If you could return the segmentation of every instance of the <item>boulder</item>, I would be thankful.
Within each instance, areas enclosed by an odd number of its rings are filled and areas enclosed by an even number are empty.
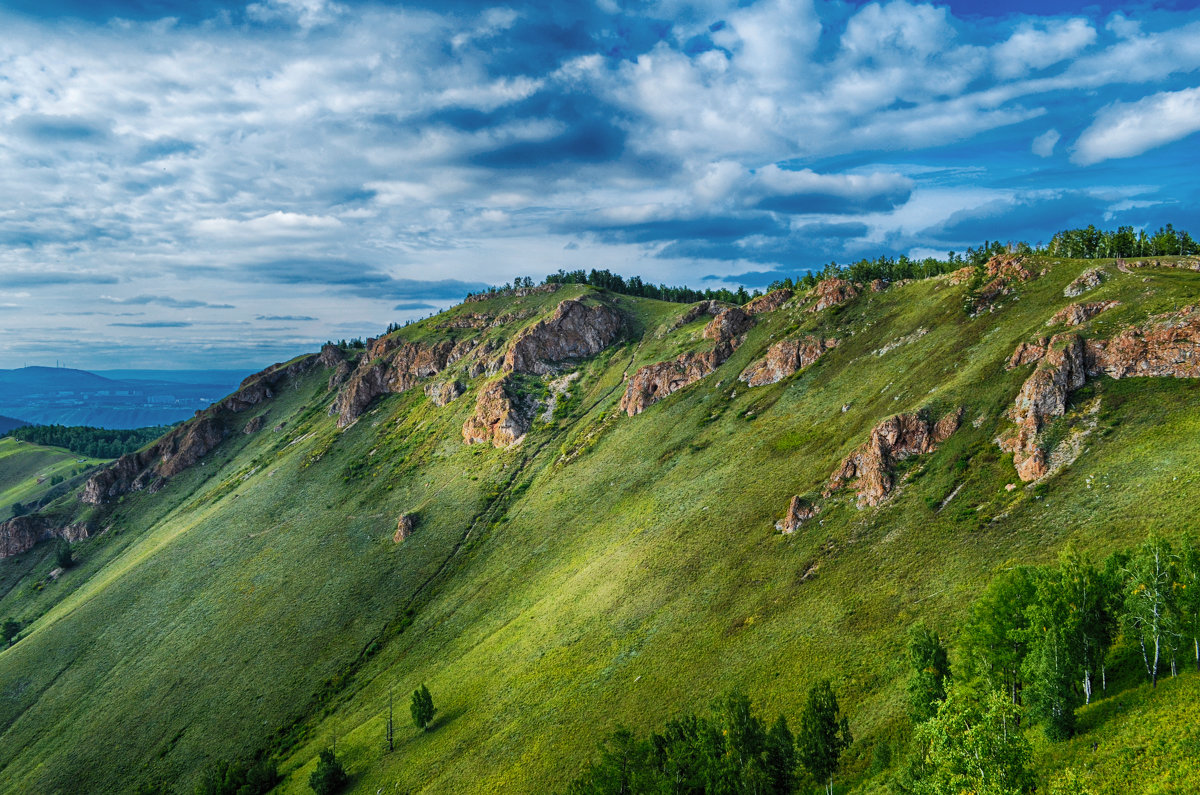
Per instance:
[[[826,496],[852,483],[857,492],[859,505],[877,506],[890,495],[894,486],[893,468],[896,462],[905,458],[930,452],[947,439],[959,428],[962,412],[961,408],[947,414],[935,422],[917,414],[901,414],[890,417],[873,428],[868,441],[851,454],[832,475],[825,491]]]
[[[250,435],[256,433],[264,427],[265,421],[265,415],[260,414],[247,422],[243,429],[243,434]]]
[[[593,356],[609,346],[618,336],[623,326],[623,317],[619,312],[604,304],[588,305],[579,300],[569,299],[560,303],[551,317],[536,323],[520,332],[510,345],[503,361],[502,369],[512,372],[542,375],[552,372],[556,363]]]
[[[396,529],[393,536],[393,542],[398,544],[408,538],[411,534],[415,526],[415,517],[410,514],[401,514],[398,519]]]
[[[792,534],[805,522],[816,516],[820,511],[820,507],[798,496],[794,496],[791,501],[786,516],[776,524],[776,528],[786,534]]]
[[[765,357],[751,365],[740,375],[740,380],[753,387],[775,383],[810,365],[816,361],[827,351],[837,346],[839,341],[835,339],[824,339],[810,335],[800,339],[783,340],[770,346]]]

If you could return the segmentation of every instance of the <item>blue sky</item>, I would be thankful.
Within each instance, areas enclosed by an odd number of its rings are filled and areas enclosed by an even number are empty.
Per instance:
[[[1189,2],[850,3],[813,0],[475,3],[462,0],[411,3],[305,0],[242,2],[149,0],[9,0],[0,8],[0,368],[64,360],[77,367],[259,367],[331,339],[376,334],[389,322],[425,316],[480,286],[567,268],[605,268],[671,284],[760,286],[780,275],[881,253],[938,254],[989,239],[1040,241],[1073,224],[1175,225],[1200,231],[1200,12]]]

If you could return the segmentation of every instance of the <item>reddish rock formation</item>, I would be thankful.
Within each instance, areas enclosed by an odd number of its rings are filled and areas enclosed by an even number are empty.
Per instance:
[[[62,538],[72,543],[88,537],[90,528],[83,522],[64,525],[50,518],[37,515],[27,515],[10,519],[0,524],[0,559],[24,553],[36,545],[39,541],[55,537]]]
[[[812,336],[807,336],[801,339],[783,340],[772,345],[768,350],[765,358],[754,363],[741,374],[740,380],[753,387],[775,383],[808,366],[816,361],[828,350],[837,346],[838,339],[824,339]]]
[[[397,335],[374,340],[336,398],[330,413],[338,415],[337,426],[342,429],[356,420],[375,399],[384,394],[402,392],[415,386],[419,380],[436,374],[465,355],[473,346],[473,341],[465,340],[456,344],[449,341],[443,341],[431,344],[406,342]]]
[[[504,358],[503,367],[506,371],[543,375],[552,371],[553,365],[567,360],[585,358],[599,353],[616,339],[623,325],[621,313],[605,305],[589,305],[577,300],[570,299],[560,303],[551,317],[532,325],[518,334],[511,344]]]
[[[1010,370],[1017,367],[1038,362],[1043,358],[1049,340],[1044,337],[1033,343],[1020,343],[1014,351],[1006,365],[1006,369]]]
[[[408,538],[411,534],[415,526],[415,520],[413,516],[409,514],[402,514],[398,519],[396,529],[393,536],[393,541],[398,544]]]
[[[1087,377],[1086,346],[1077,334],[1064,334],[1051,339],[1034,373],[1022,386],[1010,415],[1017,425],[1016,432],[1001,440],[1001,448],[1014,454],[1014,461],[1019,477],[1027,482],[1046,474],[1045,454],[1040,444],[1039,435],[1048,418],[1063,416],[1070,393],[1084,384]]]
[[[1121,305],[1117,300],[1071,304],[1058,312],[1047,322],[1047,326],[1059,324],[1070,326],[1079,326],[1086,322],[1096,315],[1106,310]]]
[[[895,415],[883,421],[872,430],[869,440],[848,457],[831,477],[826,489],[826,496],[852,482],[857,492],[860,505],[878,506],[891,492],[894,485],[892,471],[894,463],[910,456],[931,452],[958,429],[963,410],[959,409],[946,415],[935,423],[916,414]]]
[[[477,398],[475,414],[464,423],[463,436],[465,443],[470,444],[490,441],[495,447],[505,447],[521,442],[531,426],[537,403],[528,396],[519,394],[512,376],[506,375],[481,389]]]
[[[645,366],[639,369],[628,382],[626,392],[621,401],[619,408],[630,416],[637,415],[654,403],[710,374],[725,361],[732,352],[732,346],[726,342],[710,351],[701,353],[685,353],[674,359]]]
[[[465,392],[465,386],[457,380],[451,380],[442,383],[434,382],[428,383],[424,388],[424,392],[434,404],[440,407],[447,405]]]
[[[888,283],[882,279],[877,278],[871,281],[868,288],[873,292],[877,293],[886,290],[888,286]]]
[[[728,307],[719,310],[701,333],[704,338],[714,340],[719,344],[733,341],[753,325],[753,318],[739,307]]]
[[[80,499],[87,504],[100,505],[129,492],[146,489],[152,492],[159,490],[168,478],[192,466],[219,444],[225,436],[225,426],[218,418],[214,408],[210,408],[185,424],[174,429],[146,449],[120,457],[117,461],[93,475],[85,485]]]
[[[319,355],[309,354],[288,363],[275,364],[244,379],[237,391],[217,404],[217,408],[239,413],[274,397],[281,385],[315,369],[320,361]]]
[[[1087,291],[1095,288],[1101,285],[1106,277],[1106,272],[1099,268],[1092,268],[1083,273],[1069,284],[1063,291],[1064,296],[1071,298],[1076,297]]]
[[[793,290],[783,288],[771,291],[746,303],[743,308],[750,316],[775,311],[793,297]]]
[[[703,300],[692,305],[672,324],[669,330],[673,331],[696,320],[705,315],[716,315],[720,310],[729,305],[724,305],[719,302],[710,300]]]
[[[1099,340],[1088,341],[1089,374],[1104,373],[1114,378],[1151,376],[1185,378],[1200,378],[1200,308],[1189,306],[1179,311],[1153,317],[1141,326],[1126,329],[1107,341]]]
[[[703,331],[703,336],[716,342],[711,351],[684,353],[674,359],[643,366],[630,378],[619,408],[630,416],[637,415],[654,403],[710,374],[730,357],[739,345],[741,336],[753,323],[753,318],[739,307],[718,307],[715,315]]]
[[[951,272],[948,276],[948,284],[955,286],[965,284],[970,281],[974,274],[975,270],[973,267],[967,266]]]
[[[1012,293],[1014,285],[1034,279],[1036,275],[1026,267],[1024,257],[1006,254],[993,257],[985,266],[984,283],[972,303],[972,312],[977,313],[987,308],[998,298]]]
[[[819,312],[831,307],[845,303],[857,297],[859,292],[855,285],[845,280],[838,278],[821,280],[813,289],[812,294],[817,300],[807,311],[812,312]]]
[[[820,507],[809,502],[798,496],[794,496],[790,502],[787,514],[784,519],[776,524],[776,529],[780,530],[785,534],[792,534],[805,522],[816,516],[820,511]]]

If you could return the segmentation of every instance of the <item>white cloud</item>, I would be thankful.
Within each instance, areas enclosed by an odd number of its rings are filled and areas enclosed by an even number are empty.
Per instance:
[[[1067,20],[1025,21],[1010,37],[992,50],[997,74],[1006,78],[1020,77],[1031,71],[1040,70],[1070,59],[1095,42],[1097,37],[1096,31],[1086,19],[1077,18]]]
[[[1115,103],[1104,108],[1095,117],[1092,123],[1080,136],[1073,148],[1072,161],[1082,165],[1088,165],[1109,159],[1130,157],[1181,139],[1200,131],[1200,87],[1171,92],[1161,92],[1131,103]]]
[[[1044,158],[1052,155],[1057,144],[1061,137],[1060,133],[1055,129],[1050,129],[1035,138],[1032,143],[1031,151],[1036,155]]]

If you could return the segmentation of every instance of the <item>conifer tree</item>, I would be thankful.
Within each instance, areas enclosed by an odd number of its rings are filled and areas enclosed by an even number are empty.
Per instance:
[[[436,711],[430,692],[424,683],[412,694],[411,709],[411,714],[415,725],[423,730],[427,731]]]
[[[930,718],[936,714],[937,704],[945,698],[947,681],[950,677],[950,664],[947,651],[938,634],[928,629],[921,623],[910,628],[908,649],[911,670],[908,686],[910,716],[915,724]]]

